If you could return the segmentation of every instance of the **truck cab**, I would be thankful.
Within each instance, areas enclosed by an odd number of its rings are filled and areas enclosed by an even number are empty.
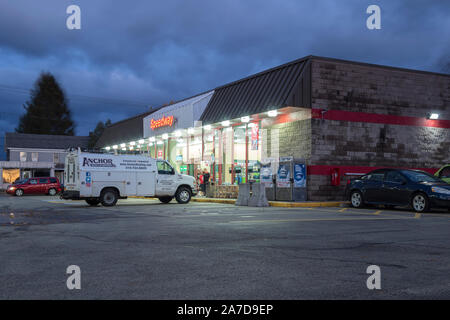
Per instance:
[[[96,206],[100,203],[105,206],[114,206],[118,199],[124,199],[131,196],[157,197],[162,203],[168,203],[174,198],[181,204],[188,203],[193,195],[198,192],[194,177],[178,173],[166,160],[158,160],[142,155],[123,155],[101,154],[83,153],[79,152],[70,152],[66,158],[65,169],[65,190],[61,198],[76,200],[84,200],[90,205]]]

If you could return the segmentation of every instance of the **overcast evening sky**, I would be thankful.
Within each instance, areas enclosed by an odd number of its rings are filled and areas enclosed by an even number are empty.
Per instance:
[[[14,131],[33,84],[43,70],[54,74],[70,99],[69,103],[76,125],[76,134],[85,135],[94,128],[97,122],[109,118],[114,122],[147,110],[148,106],[157,106],[169,101],[182,99],[263,70],[310,54],[380,64],[447,73],[450,71],[450,1],[389,0],[385,1],[265,0],[134,0],[130,1],[84,0],[0,0],[0,138],[7,132]],[[76,3],[81,9],[81,30],[68,30],[66,26],[66,7]],[[367,8],[371,3],[381,6],[381,30],[366,29]]]

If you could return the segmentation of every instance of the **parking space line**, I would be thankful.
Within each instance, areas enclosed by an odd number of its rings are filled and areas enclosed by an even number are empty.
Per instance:
[[[341,212],[344,212],[348,210],[348,208],[343,208],[337,211]]]
[[[359,218],[327,218],[305,219],[277,219],[255,220],[239,220],[229,221],[232,223],[255,223],[276,222],[303,222],[326,221],[347,221],[370,220],[410,220],[414,218],[408,217],[371,217],[361,217]]]
[[[379,210],[373,213],[374,215],[378,215],[383,212],[382,211],[382,210]]]

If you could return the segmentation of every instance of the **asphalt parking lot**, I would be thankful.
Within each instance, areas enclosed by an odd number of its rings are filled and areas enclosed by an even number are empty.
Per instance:
[[[156,200],[138,199],[120,200],[116,207],[88,207],[84,202],[66,201],[47,196],[26,196],[19,198],[0,194],[0,299],[420,299],[450,299],[450,213],[438,212],[419,215],[407,210],[385,210],[381,208],[354,209],[348,208],[251,208],[231,205],[192,202],[182,206],[175,202],[165,205]],[[68,290],[66,268],[70,265],[78,265],[81,270],[81,290]],[[381,270],[381,290],[368,290],[366,267],[377,264]]]

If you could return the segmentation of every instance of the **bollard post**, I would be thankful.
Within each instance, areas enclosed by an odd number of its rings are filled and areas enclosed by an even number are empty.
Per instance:
[[[253,192],[248,201],[248,206],[257,207],[268,207],[269,205],[266,195],[265,185],[260,183],[256,184],[253,184],[253,189],[252,187]]]
[[[239,184],[238,198],[237,199],[235,205],[240,206],[248,206],[249,199],[250,193],[250,189],[248,184]]]

